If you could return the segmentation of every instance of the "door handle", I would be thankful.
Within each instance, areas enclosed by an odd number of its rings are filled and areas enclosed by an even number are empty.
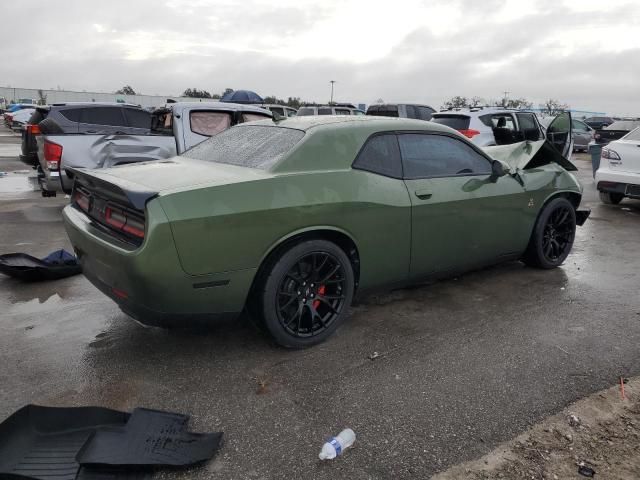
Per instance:
[[[420,199],[424,200],[428,199],[432,197],[432,193],[428,190],[424,189],[419,189],[414,192],[416,196]]]

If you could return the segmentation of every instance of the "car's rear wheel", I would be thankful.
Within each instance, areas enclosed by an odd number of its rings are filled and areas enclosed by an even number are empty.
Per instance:
[[[537,220],[528,246],[522,260],[528,265],[540,268],[549,269],[557,267],[564,262],[571,250],[574,241],[576,228],[576,218],[575,209],[572,203],[563,196],[552,200],[544,207]]]
[[[619,193],[605,192],[599,192],[599,194],[600,198],[603,203],[608,204],[616,205],[620,203],[624,197],[624,195]]]
[[[354,275],[352,265],[344,251],[336,245],[327,241],[318,239],[304,241],[287,249],[268,266],[268,272],[258,293],[264,326],[279,345],[290,348],[304,348],[322,342],[332,334],[344,320],[353,297],[354,287]]]

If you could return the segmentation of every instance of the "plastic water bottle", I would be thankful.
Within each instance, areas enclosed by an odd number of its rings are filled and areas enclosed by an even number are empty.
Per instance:
[[[323,446],[319,456],[320,460],[333,459],[340,455],[355,442],[356,437],[354,431],[348,428],[346,428],[335,437],[330,438]]]

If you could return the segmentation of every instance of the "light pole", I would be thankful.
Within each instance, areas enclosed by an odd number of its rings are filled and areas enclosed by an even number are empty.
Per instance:
[[[334,80],[332,80],[330,81],[331,85],[331,89],[330,104],[333,104],[334,88],[334,84],[337,82]]]

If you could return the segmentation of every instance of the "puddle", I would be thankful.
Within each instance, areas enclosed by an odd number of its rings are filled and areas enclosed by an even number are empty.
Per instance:
[[[16,175],[9,171],[6,176],[0,176],[0,198],[5,197],[10,198],[22,194],[35,191],[37,179],[23,174]]]

